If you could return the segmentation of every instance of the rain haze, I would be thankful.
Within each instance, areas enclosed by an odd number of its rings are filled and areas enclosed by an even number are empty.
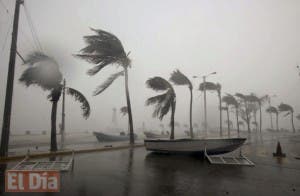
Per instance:
[[[190,78],[194,85],[194,98],[193,121],[200,124],[203,120],[203,97],[198,88],[201,80],[191,77],[195,75],[201,76],[216,71],[216,75],[208,76],[207,81],[221,83],[223,94],[240,92],[245,94],[254,93],[259,96],[267,95],[276,95],[272,100],[272,105],[277,106],[282,102],[292,105],[297,115],[300,111],[299,76],[295,65],[300,64],[300,0],[254,0],[250,1],[242,0],[222,1],[212,0],[200,1],[164,0],[146,1],[96,0],[25,0],[39,39],[44,52],[57,60],[68,85],[81,91],[89,101],[91,106],[91,116],[86,121],[81,115],[80,105],[71,98],[66,99],[66,132],[89,130],[105,131],[112,121],[112,108],[120,108],[126,105],[124,85],[124,77],[119,78],[104,92],[96,97],[91,94],[111,74],[122,68],[117,66],[106,68],[94,76],[87,76],[86,71],[94,65],[74,57],[84,45],[83,36],[94,34],[89,28],[103,29],[116,35],[121,40],[126,52],[130,51],[132,66],[129,70],[129,84],[135,130],[141,129],[143,121],[148,129],[157,129],[161,122],[152,116],[153,108],[145,106],[146,98],[158,94],[145,86],[145,81],[154,76],[161,76],[168,79],[172,71],[178,69]],[[18,133],[27,130],[50,130],[51,104],[47,98],[49,93],[33,86],[27,88],[18,81],[24,68],[21,61],[17,56],[13,102],[11,132]],[[14,6],[15,0],[1,0],[0,15],[0,81],[0,112],[3,113],[11,35]],[[24,57],[36,49],[25,15],[24,7],[21,7],[18,39],[18,50]],[[174,86],[177,98],[175,121],[188,125],[189,117],[189,92],[187,87]],[[218,128],[218,100],[216,92],[208,92],[208,123],[211,128]],[[127,117],[117,112],[119,125],[127,130]],[[290,118],[280,118],[280,127],[290,128]],[[263,128],[269,127],[269,116],[264,113]],[[169,113],[162,121],[166,126],[169,122]],[[58,110],[60,116],[61,101]],[[299,127],[298,121],[295,128]]]

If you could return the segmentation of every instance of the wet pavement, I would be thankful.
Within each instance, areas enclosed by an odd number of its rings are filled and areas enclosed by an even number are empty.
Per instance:
[[[264,133],[263,135],[255,134],[248,136],[248,140],[242,149],[243,154],[255,163],[255,167],[224,165],[211,165],[203,157],[176,155],[164,155],[149,153],[143,147],[139,148],[81,154],[75,156],[75,164],[74,171],[61,174],[61,192],[57,193],[30,193],[30,195],[68,195],[76,196],[93,195],[176,195],[243,195],[247,196],[274,195],[300,195],[300,161],[294,158],[300,154],[300,138],[299,134],[284,133]],[[272,155],[276,148],[277,141],[281,142],[283,152],[288,156],[282,159],[274,158]],[[24,193],[1,193],[4,195],[29,195]],[[1,176],[1,191],[3,191],[3,176]],[[71,157],[66,156],[64,157],[57,157],[57,159],[68,159]],[[10,168],[16,163],[9,163],[6,168]]]

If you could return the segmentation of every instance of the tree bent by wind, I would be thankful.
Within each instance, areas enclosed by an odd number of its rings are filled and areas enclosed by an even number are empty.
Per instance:
[[[278,119],[278,115],[279,113],[276,107],[270,106],[266,109],[266,112],[270,114],[270,118],[272,118],[272,114],[275,114],[276,116],[276,130],[279,131]],[[272,124],[272,119],[271,122]],[[272,125],[271,126],[272,128]]]
[[[223,96],[222,101],[226,104],[227,108],[227,114],[228,120],[227,118],[228,124],[228,131],[230,131],[229,119],[229,115],[228,108],[229,106],[233,106],[235,108],[236,120],[237,130],[238,136],[240,135],[239,120],[239,104],[238,102],[233,95],[229,94],[225,94],[227,95]],[[228,137],[230,134],[230,132],[228,132]]]
[[[32,86],[36,86],[40,87],[45,91],[51,91],[47,98],[52,102],[51,119],[51,142],[50,151],[57,151],[56,128],[57,108],[57,104],[60,98],[63,89],[62,80],[62,74],[59,69],[59,66],[56,61],[52,58],[40,52],[33,52],[25,59],[25,63],[28,67],[24,71],[19,79],[19,81],[27,87]],[[66,93],[71,96],[75,98],[75,100],[81,103],[82,114],[85,119],[89,118],[90,112],[90,107],[89,103],[83,94],[77,90],[69,87],[65,87]]]
[[[206,83],[201,83],[199,87],[200,92],[201,91],[204,91],[204,89],[207,91],[216,91],[218,95],[219,107],[219,120],[220,132],[220,136],[222,136],[222,105],[221,92],[221,88],[222,90],[221,84],[217,83],[209,82],[204,82]]]
[[[171,81],[176,85],[184,85],[188,86],[190,93],[190,100],[189,117],[189,124],[190,134],[191,138],[194,138],[193,129],[192,114],[193,96],[193,86],[191,82],[188,78],[187,76],[186,76],[178,70],[176,70],[171,74],[170,81]]]
[[[293,131],[295,134],[294,120],[293,122],[294,116],[293,118],[294,112],[294,111],[293,107],[287,104],[281,103],[278,107],[278,111],[281,112],[288,112],[283,116],[287,116],[290,115],[291,119],[291,123]]]
[[[168,81],[161,77],[155,77],[148,79],[146,82],[147,87],[152,89],[155,91],[159,92],[163,92],[164,93],[149,98],[145,101],[147,106],[151,105],[155,105],[154,111],[152,115],[154,117],[158,117],[161,121],[165,115],[171,110],[171,115],[170,124],[171,130],[170,139],[174,139],[175,116],[176,102],[176,95],[174,90],[172,86]]]
[[[131,66],[131,61],[128,56],[129,56],[130,52],[126,53],[120,40],[114,35],[108,32],[99,29],[95,29],[91,28],[91,30],[96,34],[92,35],[84,36],[83,38],[87,46],[80,50],[80,54],[74,55],[95,65],[94,67],[88,70],[87,74],[91,76],[95,75],[105,67],[115,64],[120,66],[124,69],[113,74],[102,84],[94,91],[94,95],[99,95],[111,85],[117,78],[121,76],[125,76],[125,90],[127,106],[130,138],[130,143],[133,144],[134,142],[134,137],[133,122],[131,104],[129,92],[128,81],[128,70]]]

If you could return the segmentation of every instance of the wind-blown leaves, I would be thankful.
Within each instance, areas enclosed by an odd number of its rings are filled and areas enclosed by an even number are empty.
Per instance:
[[[157,91],[161,91],[165,90],[166,92],[162,94],[151,97],[147,99],[146,104],[147,105],[155,105],[155,108],[153,113],[153,117],[158,117],[161,121],[165,115],[169,112],[172,107],[173,104],[176,100],[176,96],[174,90],[169,82],[164,79],[160,77],[154,77],[152,78],[151,78],[146,81],[146,85],[150,88]]]
[[[110,64],[118,64],[124,67],[130,66],[131,62],[128,56],[125,52],[121,42],[116,36],[108,32],[98,29],[90,29],[96,33],[95,35],[84,36],[84,40],[87,46],[80,50],[80,54],[74,55],[76,57],[83,59],[92,64],[96,64],[96,66],[88,70],[87,75],[93,75],[97,73],[106,66]]]
[[[191,90],[193,87],[191,82],[183,73],[178,70],[174,71],[171,75],[170,80],[171,81],[175,84],[178,85],[188,85]]]
[[[169,82],[166,80],[160,77],[155,77],[148,79],[146,82],[147,87],[152,89],[156,91],[160,91],[169,90],[167,89],[172,88]]]
[[[41,52],[37,51],[36,51],[34,52],[33,52],[27,56],[24,62],[24,64],[31,65],[31,66],[39,62],[46,61],[51,61],[56,63],[54,59],[48,56]]]
[[[277,108],[273,106],[269,106],[266,110],[267,113],[273,113],[278,114],[278,112]]]
[[[105,90],[119,77],[124,75],[124,71],[120,71],[120,72],[115,73],[110,76],[106,81],[96,88],[96,89],[93,94],[94,96],[99,94],[103,92]]]
[[[90,112],[91,111],[89,103],[83,94],[76,90],[72,88],[68,87],[66,87],[66,93],[71,96],[75,98],[75,100],[80,102],[81,104],[82,114],[85,119],[89,118]]]
[[[38,52],[33,52],[33,53],[29,55],[27,59],[24,61],[30,66],[26,69],[24,71],[19,79],[19,81],[25,85],[26,86],[35,85],[39,86],[44,90],[50,90],[59,86],[62,80],[62,75],[57,64],[54,59],[53,59],[42,53]]]
[[[218,87],[215,83],[211,82],[204,82],[206,83],[201,83],[199,87],[200,92],[201,91],[204,91],[204,86],[206,90],[211,91],[217,91],[219,87],[219,85]]]
[[[294,111],[292,107],[293,106],[291,106],[287,104],[281,103],[278,107],[279,112],[293,112]]]
[[[238,101],[234,98],[235,97],[229,94],[226,94],[226,95],[222,97],[222,101],[226,103],[228,105],[232,105],[236,107],[238,107],[239,104]]]

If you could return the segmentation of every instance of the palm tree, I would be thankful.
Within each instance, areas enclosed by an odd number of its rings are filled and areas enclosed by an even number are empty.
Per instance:
[[[97,65],[88,70],[87,74],[92,76],[99,72],[106,66],[115,64],[120,66],[124,69],[113,74],[102,84],[94,91],[94,95],[97,95],[101,93],[106,89],[119,77],[125,75],[125,91],[128,111],[128,115],[130,138],[130,144],[134,144],[134,135],[132,114],[128,83],[128,70],[131,66],[131,61],[128,57],[130,53],[126,53],[120,40],[114,35],[108,32],[99,29],[95,29],[91,28],[92,31],[96,33],[93,35],[83,36],[85,43],[86,41],[87,46],[80,50],[81,53],[76,55],[75,56],[85,60],[88,62]]]
[[[269,113],[271,118],[272,118],[272,114],[273,112],[276,116],[276,127],[277,131],[279,131],[278,120],[278,111],[276,107],[270,106],[266,109],[267,114],[268,113]]]
[[[293,120],[294,111],[293,107],[287,104],[281,103],[278,107],[278,111],[281,112],[287,112],[284,116],[290,115],[291,117],[291,121],[293,132],[295,133],[294,121]]]
[[[206,83],[201,83],[199,87],[200,92],[201,91],[204,91],[204,89],[207,91],[216,91],[218,93],[219,105],[219,116],[220,132],[220,136],[222,136],[222,107],[221,90],[221,85],[218,83],[214,84],[216,83],[208,82],[204,82]]]
[[[51,146],[50,151],[57,151],[56,128],[57,104],[61,95],[63,89],[62,80],[62,75],[59,69],[59,66],[56,61],[52,58],[40,52],[34,52],[29,55],[25,61],[25,64],[29,66],[24,70],[19,80],[22,83],[27,87],[32,85],[36,85],[40,87],[46,91],[50,91],[48,98],[52,102],[51,119]],[[82,116],[86,119],[90,116],[90,107],[88,102],[84,95],[78,91],[74,89],[69,87],[65,87],[66,93],[74,97],[76,101],[78,101],[82,104],[81,108],[83,112]]]
[[[236,119],[237,127],[238,137],[240,133],[239,124],[239,104],[237,100],[236,101],[235,97],[230,94],[226,94],[226,96],[223,96],[222,101],[226,103],[227,107],[231,105],[232,106],[234,106],[236,115]],[[229,118],[229,113],[228,115],[228,120]]]
[[[261,97],[257,97],[254,93],[251,93],[248,97],[249,101],[252,102],[256,102],[258,105],[259,106],[260,118],[259,129],[261,133],[262,125],[262,104],[266,102],[269,98],[269,96],[267,95]]]
[[[194,138],[192,122],[192,113],[193,95],[193,86],[190,80],[182,73],[178,70],[176,70],[171,74],[170,81],[171,81],[176,85],[184,85],[188,86],[188,87],[190,91],[190,102],[189,117],[190,123],[189,121],[190,127],[190,134],[191,138]]]
[[[250,118],[249,101],[249,96],[239,93],[237,93],[234,95],[240,99],[240,105],[244,107],[245,108],[240,107],[239,111],[241,116],[245,121],[247,125],[248,133],[250,133]]]
[[[148,98],[146,102],[146,105],[155,105],[155,108],[153,113],[153,117],[158,117],[161,121],[165,115],[171,110],[171,118],[170,122],[171,128],[171,132],[170,139],[174,139],[174,121],[176,105],[176,95],[174,90],[172,86],[168,81],[161,77],[155,77],[148,79],[146,82],[147,87],[152,89],[156,91],[164,91],[164,93]]]

